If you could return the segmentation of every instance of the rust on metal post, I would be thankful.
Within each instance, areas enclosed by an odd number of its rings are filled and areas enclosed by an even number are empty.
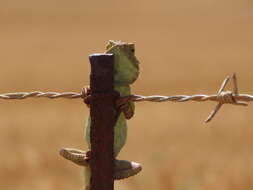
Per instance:
[[[113,67],[114,59],[112,54],[93,54],[89,56],[91,67],[90,84],[92,101],[90,106],[91,126],[91,158],[90,162],[91,172],[91,190],[114,190],[114,182],[113,178],[114,164],[113,148],[114,138],[114,126],[116,121],[117,113],[115,109],[115,101],[113,80]]]

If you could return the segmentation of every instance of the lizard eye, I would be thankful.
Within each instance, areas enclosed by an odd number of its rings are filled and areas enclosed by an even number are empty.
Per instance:
[[[130,52],[135,53],[135,49],[134,48],[130,50],[132,51]]]

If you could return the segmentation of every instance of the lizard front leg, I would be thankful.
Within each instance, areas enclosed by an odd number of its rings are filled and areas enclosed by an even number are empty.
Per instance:
[[[90,86],[86,86],[82,88],[81,94],[84,102],[87,106],[89,108],[90,107],[91,99],[91,91]]]
[[[128,98],[130,97],[122,97],[118,98],[116,102],[116,106],[119,110],[120,111],[124,113],[125,118],[129,120],[130,119],[134,116],[134,103]]]

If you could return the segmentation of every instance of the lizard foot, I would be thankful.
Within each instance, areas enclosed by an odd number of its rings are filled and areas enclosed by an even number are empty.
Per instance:
[[[88,160],[89,162],[90,152],[91,151],[87,151],[87,152],[76,149],[68,148],[62,148],[59,152],[60,155],[66,159],[71,161],[78,165],[83,166],[87,166],[89,165]]]
[[[91,90],[89,86],[86,86],[82,88],[81,94],[84,102],[87,106],[89,109],[91,102]]]

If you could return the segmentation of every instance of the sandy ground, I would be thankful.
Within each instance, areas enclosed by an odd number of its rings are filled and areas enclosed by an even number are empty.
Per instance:
[[[158,94],[165,95],[202,93],[207,94],[216,93],[222,80],[228,75],[236,72],[238,76],[240,92],[252,94],[253,44],[253,2],[244,0],[173,1],[163,0],[150,1],[138,0],[120,1],[110,0],[103,2],[80,0],[73,1],[63,0],[44,1],[18,0],[8,1],[0,0],[0,93],[37,90],[48,91],[74,91],[79,92],[81,88],[89,83],[89,65],[87,56],[92,53],[103,52],[108,39],[122,40],[136,43],[136,54],[141,62],[141,76],[133,86],[133,93],[147,95]],[[137,103],[135,116],[129,123],[128,141],[118,158],[138,161],[143,165],[143,170],[138,176],[115,183],[115,189],[128,190],[132,189],[167,190],[248,190],[253,188],[253,152],[252,148],[253,140],[253,106],[245,107],[225,105],[210,124],[202,123],[216,104],[211,102],[201,103],[168,103]],[[83,129],[88,110],[80,100],[29,99],[20,101],[0,100],[0,189],[9,190],[59,190],[82,189],[82,169],[62,159],[58,154],[58,150],[64,146],[86,149],[86,145],[83,139]]]

